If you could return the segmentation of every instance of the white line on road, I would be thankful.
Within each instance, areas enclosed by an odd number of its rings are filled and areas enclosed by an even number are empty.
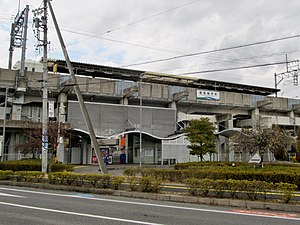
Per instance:
[[[4,193],[0,193],[0,196],[11,197],[23,198],[27,198],[25,196],[21,196],[8,194]]]
[[[147,222],[132,220],[118,218],[108,217],[104,216],[96,215],[81,213],[67,211],[59,210],[44,208],[36,207],[25,205],[16,204],[4,202],[0,202],[1,205],[6,205],[16,207],[29,209],[43,211],[57,213],[63,214],[80,216],[94,218],[109,220],[124,222],[137,224],[154,225],[163,225],[161,224]]]
[[[8,190],[18,192],[22,192],[36,194],[45,195],[56,196],[73,198],[77,198],[91,200],[99,201],[112,202],[126,204],[138,205],[156,207],[175,209],[185,210],[198,211],[205,212],[218,213],[236,215],[246,216],[257,217],[270,218],[287,220],[291,220],[300,221],[300,218],[294,218],[279,216],[275,216],[255,214],[240,212],[228,211],[216,210],[208,209],[196,208],[186,207],[167,205],[149,203],[137,202],[120,200],[108,199],[89,197],[74,195],[63,194],[42,192],[26,190],[9,188],[4,188],[0,187],[0,190]]]

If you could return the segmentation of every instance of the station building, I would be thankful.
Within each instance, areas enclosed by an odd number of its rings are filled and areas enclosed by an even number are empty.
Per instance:
[[[238,153],[231,150],[229,138],[243,127],[254,127],[258,125],[265,127],[270,127],[275,124],[288,129],[295,137],[300,123],[300,100],[274,96],[278,89],[178,76],[89,64],[72,62],[77,81],[99,142],[101,152],[106,159],[108,163],[153,164],[168,164],[180,162],[197,161],[197,157],[189,155],[188,142],[181,130],[188,125],[190,120],[202,117],[209,117],[216,127],[216,133],[217,153],[206,157],[207,160],[222,161],[249,161],[249,156]],[[42,117],[42,73],[39,69],[39,63],[28,61],[26,75],[21,77],[17,66],[15,70],[0,69],[0,116],[1,142],[4,147],[3,160],[20,159],[27,156],[17,151],[14,146],[24,141],[24,130],[41,127]],[[71,130],[70,137],[58,140],[57,153],[59,161],[66,163],[81,164],[91,164],[97,161],[77,99],[73,88],[75,84],[71,82],[66,62],[62,60],[49,60],[48,100],[51,111],[50,122],[54,121]],[[274,160],[272,154],[267,153],[266,160]]]

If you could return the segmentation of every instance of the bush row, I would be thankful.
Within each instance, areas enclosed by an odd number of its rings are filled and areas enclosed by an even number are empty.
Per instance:
[[[56,184],[72,185],[81,186],[89,186],[99,188],[111,188],[117,190],[124,181],[124,177],[113,176],[106,174],[101,175],[99,174],[79,174],[68,172],[57,172],[53,173],[49,173],[48,175],[48,179],[49,183]]]
[[[174,182],[180,182],[182,183],[188,178],[204,179],[206,178],[214,180],[227,180],[231,179],[236,180],[260,181],[264,181],[270,183],[289,183],[297,185],[298,189],[300,189],[300,173],[294,172],[296,171],[291,172],[271,171],[267,172],[257,171],[223,171],[219,169],[197,170],[170,170],[160,169],[138,168],[126,168],[123,172],[125,176],[139,176],[137,175],[145,176],[149,176],[160,179],[165,181]]]
[[[0,171],[0,180],[7,180],[31,182],[48,182],[54,184],[74,185],[101,188],[109,188],[117,190],[121,187],[122,184],[127,184],[126,187],[133,191],[152,192],[158,193],[162,187],[162,180],[148,176],[138,177],[134,176],[128,177],[95,174],[78,174],[67,172],[61,172],[49,173],[47,178],[45,178],[45,174],[41,172],[21,171],[10,171]],[[192,195],[199,196],[205,196],[214,195],[217,197],[237,197],[237,198],[246,196],[250,199],[254,200],[262,196],[266,198],[267,191],[276,191],[284,202],[289,202],[297,186],[293,184],[283,183],[278,183],[274,184],[263,181],[231,180],[233,179],[225,180],[199,179],[193,178],[189,178],[184,181]]]
[[[0,162],[0,170],[4,170],[21,171],[41,171],[41,161],[39,160],[17,160],[15,161],[10,161]],[[51,172],[69,171],[73,171],[73,165],[69,165],[60,163],[56,163],[51,165]]]
[[[177,170],[178,170],[197,169],[211,167],[232,167],[232,163],[234,162],[188,162],[184,163],[179,163],[174,165],[174,169]],[[248,162],[247,164],[243,162],[235,162],[236,167],[237,166],[241,166],[246,167],[248,166]]]
[[[42,182],[44,178],[45,174],[41,172],[35,171],[15,171],[9,170],[1,171],[0,169],[0,180],[12,180],[16,181],[35,182]]]
[[[156,193],[160,191],[162,187],[162,180],[153,178],[154,177],[146,176],[142,177],[138,177],[132,176],[134,177],[128,177],[127,180],[128,184],[129,182],[129,186],[130,190],[135,191],[148,192],[152,192]]]
[[[189,162],[185,163],[175,164],[174,167],[175,170],[199,170],[216,169],[216,167],[221,170],[252,170],[254,169],[253,165],[248,163],[249,162]],[[263,168],[256,168],[265,171],[296,171],[300,172],[300,166],[297,164],[288,164],[269,162],[265,162]]]
[[[162,181],[151,177],[127,177],[127,179],[122,176],[114,176],[106,174],[102,175],[98,174],[79,174],[68,172],[56,172],[47,174],[49,179],[45,178],[45,174],[41,172],[21,171],[15,171],[8,170],[4,171],[0,171],[0,180],[7,180],[31,182],[48,182],[52,184],[56,184],[71,185],[92,187],[99,188],[110,188],[116,190],[120,188],[122,184],[128,183],[127,186],[130,190],[135,191],[149,192],[153,192],[157,193],[162,187]]]
[[[102,175],[96,174],[78,174],[67,172],[58,172],[56,173],[49,173],[48,177],[49,183],[56,184],[62,184],[82,186],[90,186],[98,188],[109,188],[117,190],[120,189],[121,185],[127,183],[129,184],[129,189],[133,191],[152,192],[157,192],[161,189],[162,185],[161,180],[155,179],[152,177],[127,177],[127,179],[122,176],[114,176],[106,174]]]
[[[252,200],[255,200],[259,198],[264,198],[266,200],[267,192],[272,190],[276,192],[283,202],[288,203],[291,199],[297,187],[296,185],[287,183],[277,183],[275,184],[262,181],[233,180],[232,179],[226,180],[220,180],[202,179],[190,178],[185,180],[189,193],[195,196],[204,196],[206,197],[212,195],[221,198],[225,197],[234,198],[244,198],[246,197]]]

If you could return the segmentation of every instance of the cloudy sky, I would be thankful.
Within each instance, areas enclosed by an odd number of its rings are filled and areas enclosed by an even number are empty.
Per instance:
[[[285,64],[234,70],[227,69],[285,62],[287,57],[288,61],[298,60],[300,56],[300,0],[166,0],[52,0],[52,4],[64,38],[71,60],[89,63],[179,75],[194,76],[199,78],[269,87],[274,87],[274,73],[286,72],[287,68]],[[20,6],[21,12],[28,4],[31,11],[42,6],[42,0],[0,0],[0,68],[7,68],[10,26]],[[32,21],[33,16],[30,12],[29,21],[27,52],[26,59],[40,60],[42,53],[41,49],[36,48],[37,42],[33,34]],[[63,59],[63,58],[51,17],[49,16],[49,58]],[[300,86],[293,86],[293,77],[286,77],[278,86],[282,90],[278,95],[296,98],[300,97]],[[15,49],[14,54],[14,63],[20,59],[20,49]],[[253,43],[262,43],[255,45],[245,46]],[[298,66],[297,62],[289,65]]]

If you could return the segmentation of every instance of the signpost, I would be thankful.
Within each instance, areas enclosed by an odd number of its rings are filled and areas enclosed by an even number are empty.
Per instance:
[[[249,161],[249,163],[253,163],[254,165],[254,169],[257,163],[258,165],[261,161],[261,158],[259,154],[255,154]],[[263,165],[262,166],[263,168]]]

